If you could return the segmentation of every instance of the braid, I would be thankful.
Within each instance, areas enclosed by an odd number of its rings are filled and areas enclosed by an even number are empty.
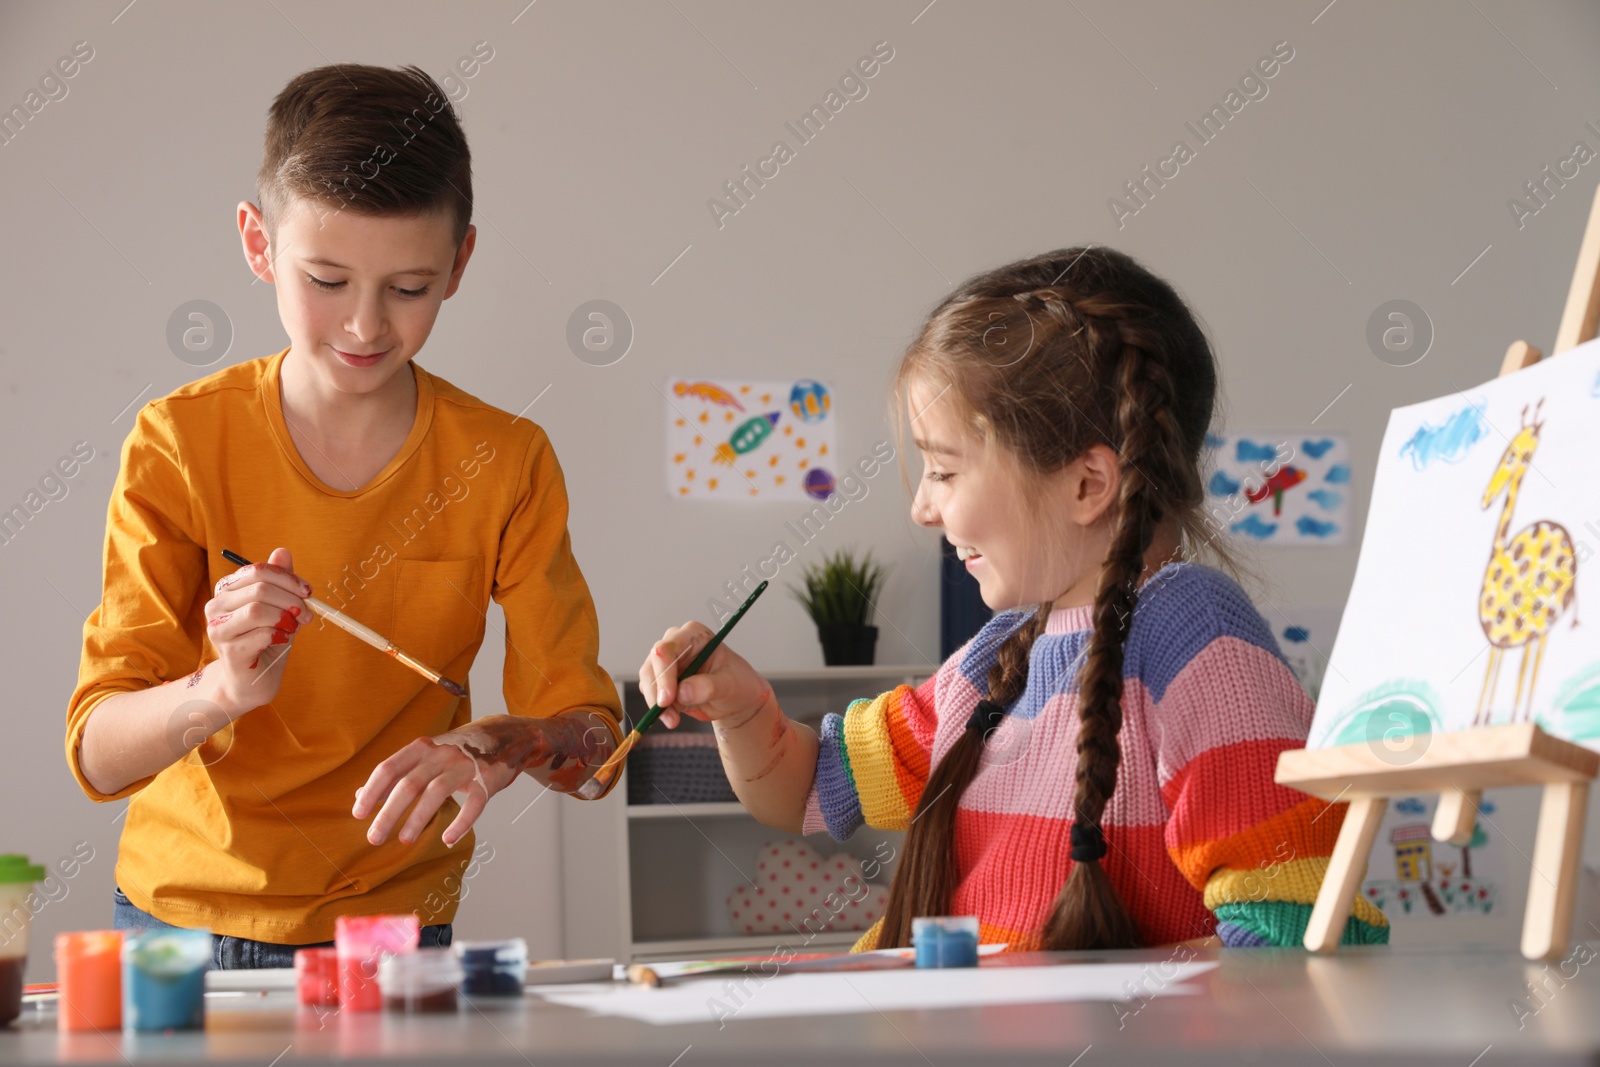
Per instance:
[[[948,914],[958,877],[953,847],[955,815],[961,798],[979,769],[983,748],[993,729],[966,729],[934,768],[920,798],[904,843],[904,854],[893,879],[876,948],[904,947],[910,944],[912,918]],[[1025,688],[1032,645],[1044,629],[1052,605],[1043,602],[1031,618],[1003,641],[988,675],[987,703],[1002,709],[1016,700]]]
[[[1042,931],[1042,945],[1052,949],[1093,949],[1134,947],[1140,943],[1139,931],[1118,897],[1099,859],[1106,849],[1100,823],[1115,788],[1120,760],[1124,650],[1149,546],[1162,515],[1158,501],[1168,498],[1165,456],[1176,434],[1171,377],[1163,366],[1135,344],[1123,344],[1118,379],[1117,431],[1122,445],[1121,480],[1110,547],[1095,598],[1090,650],[1080,683],[1078,753],[1074,798],[1073,867]]]

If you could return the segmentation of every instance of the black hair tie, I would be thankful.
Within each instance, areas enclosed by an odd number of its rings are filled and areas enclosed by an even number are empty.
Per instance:
[[[1070,830],[1070,859],[1075,862],[1091,862],[1100,860],[1108,851],[1103,832],[1099,825],[1080,820],[1074,822]]]
[[[998,726],[1006,715],[1006,709],[985,699],[979,701],[973,710],[966,724],[966,729],[977,732],[981,735],[985,735]]]

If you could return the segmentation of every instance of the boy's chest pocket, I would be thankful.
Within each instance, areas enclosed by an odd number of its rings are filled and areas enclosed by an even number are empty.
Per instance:
[[[457,655],[480,639],[485,629],[485,608],[483,604],[483,557],[458,560],[430,561],[398,559],[396,567],[393,619],[387,634],[408,653],[437,670],[443,670]]]

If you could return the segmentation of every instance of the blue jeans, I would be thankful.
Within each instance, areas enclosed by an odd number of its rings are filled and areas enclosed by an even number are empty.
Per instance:
[[[246,938],[213,934],[213,969],[292,968],[296,949],[308,947],[332,947],[332,941],[307,945],[292,945],[258,941]],[[113,928],[120,930],[170,929],[176,928],[134,905],[119,887],[114,887],[114,905]],[[452,943],[452,924],[424,925],[420,932],[420,947],[446,947]]]

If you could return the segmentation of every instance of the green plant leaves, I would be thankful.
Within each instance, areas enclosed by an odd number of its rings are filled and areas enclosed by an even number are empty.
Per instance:
[[[820,564],[807,564],[802,571],[803,588],[790,585],[791,593],[801,602],[816,625],[866,625],[888,569],[874,561],[869,550],[858,562],[849,550],[842,549],[835,553],[823,555]]]

